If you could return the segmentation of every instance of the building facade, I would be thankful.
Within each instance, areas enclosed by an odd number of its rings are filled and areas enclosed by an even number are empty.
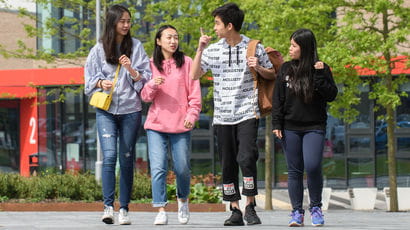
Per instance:
[[[34,170],[63,172],[69,170],[94,172],[97,158],[97,144],[95,122],[95,109],[88,105],[88,100],[81,91],[83,80],[83,68],[70,66],[50,69],[38,68],[41,63],[30,60],[1,59],[0,80],[0,172],[14,172],[29,176]],[[326,186],[334,188],[361,187],[388,187],[387,151],[386,146],[387,140],[385,120],[378,118],[384,111],[374,112],[374,102],[368,99],[369,88],[362,88],[362,100],[358,108],[360,115],[356,121],[348,125],[329,115],[324,153],[323,170]],[[192,147],[191,164],[193,174],[205,174],[209,173],[220,174],[220,164],[214,139],[214,131],[211,123],[212,117],[202,113],[199,121],[192,133]],[[396,111],[395,118],[397,123],[395,140],[398,178],[398,186],[410,187],[410,97],[402,97],[402,104]],[[287,173],[285,159],[279,140],[275,138],[271,154],[273,161],[273,185],[277,188],[287,188]],[[141,170],[148,170],[148,148],[145,132],[142,128],[136,147],[136,169]],[[45,40],[28,41],[41,49],[52,48],[62,52],[74,49],[78,44],[74,41],[60,41],[56,37]],[[260,156],[258,163],[258,180],[262,185],[264,180],[264,162],[265,156],[264,147],[265,119],[260,119],[258,144]],[[10,18],[14,17],[17,24],[16,12],[0,11],[0,17],[9,18],[8,24],[13,22]],[[404,66],[396,66],[395,74],[410,74],[410,70]],[[399,90],[410,93],[410,84],[405,84]],[[70,16],[70,12],[60,11],[50,11]],[[144,104],[143,113],[143,123],[148,105]],[[11,26],[18,32],[20,24]],[[39,9],[39,17],[47,13]],[[203,96],[209,90],[203,87]],[[1,24],[0,29],[8,26]],[[2,41],[8,37],[0,37]]]

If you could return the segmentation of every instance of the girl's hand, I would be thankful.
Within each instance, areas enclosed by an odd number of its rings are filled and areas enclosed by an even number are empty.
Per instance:
[[[282,137],[282,132],[283,131],[279,130],[276,129],[272,131],[274,135],[280,139],[282,139],[283,135]]]
[[[186,120],[184,122],[184,127],[188,129],[192,129],[193,128],[193,124],[190,122]]]
[[[131,60],[125,55],[121,55],[119,59],[119,63],[125,68],[129,71],[131,70]]]
[[[314,68],[317,69],[323,69],[324,67],[324,63],[320,61],[319,61],[315,63]]]
[[[160,85],[164,83],[165,79],[165,78],[161,76],[158,76],[154,78],[154,81],[155,85]]]
[[[113,82],[109,80],[102,80],[101,83],[101,88],[105,91],[110,90],[112,86]]]

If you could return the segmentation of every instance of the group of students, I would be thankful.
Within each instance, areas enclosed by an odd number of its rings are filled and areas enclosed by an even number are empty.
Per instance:
[[[201,91],[199,78],[210,70],[213,77],[214,116],[212,121],[216,132],[218,151],[222,166],[222,184],[223,200],[230,202],[231,216],[224,222],[224,226],[242,226],[245,220],[248,225],[262,224],[255,210],[255,197],[258,193],[257,184],[257,162],[258,158],[257,137],[259,112],[257,97],[250,68],[254,69],[260,76],[269,79],[276,79],[272,115],[273,133],[281,140],[288,167],[288,187],[292,208],[290,226],[304,226],[303,193],[303,174],[306,169],[310,201],[310,210],[313,226],[322,226],[324,222],[321,206],[321,196],[323,184],[321,166],[327,116],[326,111],[327,103],[335,99],[338,92],[329,67],[318,59],[314,34],[309,29],[299,29],[291,35],[289,53],[291,60],[284,63],[276,74],[262,44],[257,45],[255,56],[246,58],[247,45],[251,39],[239,33],[245,16],[243,12],[235,3],[227,3],[211,12],[214,19],[214,31],[220,40],[209,45],[213,37],[201,33],[196,54],[193,60],[180,51],[178,31],[172,25],[166,25],[159,27],[154,40],[155,47],[151,60],[146,54],[141,42],[130,35],[131,15],[128,9],[120,5],[112,5],[107,12],[104,32],[99,42],[91,49],[85,65],[85,94],[90,96],[97,91],[108,91],[114,87],[111,105],[107,111],[96,108],[97,129],[103,156],[102,184],[104,204],[103,223],[114,224],[115,170],[118,154],[120,167],[119,210],[118,218],[119,224],[132,224],[128,215],[128,206],[132,189],[135,157],[135,145],[141,123],[142,101],[151,103],[144,126],[147,133],[153,204],[159,211],[154,220],[155,226],[168,224],[168,217],[165,209],[167,204],[166,179],[168,168],[168,148],[170,148],[177,185],[178,219],[181,224],[187,224],[190,218],[188,200],[190,189],[190,147],[191,131],[199,117],[201,109]],[[242,174],[242,195],[247,197],[244,215],[240,209],[239,168]],[[121,65],[117,82],[113,82],[117,65]]]

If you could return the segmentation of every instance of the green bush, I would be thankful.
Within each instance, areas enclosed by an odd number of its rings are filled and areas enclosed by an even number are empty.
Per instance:
[[[134,200],[145,200],[150,199],[152,198],[151,191],[151,180],[148,174],[144,173],[136,172],[134,175],[134,181],[133,190],[131,195],[131,199]],[[118,188],[117,191],[119,192]]]
[[[65,174],[47,174],[39,176],[23,177],[17,174],[1,173],[0,176],[0,196],[2,200],[13,199],[25,199],[31,201],[39,201],[51,199],[60,200],[70,200],[93,201],[97,201],[102,200],[102,195],[101,186],[96,181],[94,176],[88,173],[84,174],[73,174],[69,173]]]
[[[219,177],[215,176],[212,174],[207,174],[205,175],[198,175],[192,176],[191,181],[190,193],[189,197],[190,203],[221,203],[222,191],[215,186],[219,182]],[[168,173],[167,181],[167,199],[172,202],[172,201],[176,201],[177,191],[177,187],[174,174],[172,171]]]
[[[24,177],[14,173],[0,173],[0,202],[4,202],[11,199],[16,200],[23,200],[31,202],[48,200],[81,201],[85,201],[89,202],[102,200],[102,186],[95,181],[95,176],[89,173],[75,174],[69,172],[65,174],[47,173],[36,176]],[[191,186],[190,203],[215,203],[220,202],[221,192],[215,185],[215,178],[212,174],[201,176],[193,176],[191,182]],[[136,172],[134,175],[134,184],[131,196],[132,202],[151,202],[152,198],[151,191],[151,181],[150,176],[146,173]],[[175,175],[170,171],[167,180],[167,192],[168,198],[171,202],[176,200],[176,192]],[[117,178],[116,189],[118,199],[119,187],[119,181]]]
[[[4,174],[0,174],[0,195],[2,199],[6,199],[19,198],[21,191],[24,190],[25,186],[24,178],[19,175],[20,174],[10,173],[6,173]]]

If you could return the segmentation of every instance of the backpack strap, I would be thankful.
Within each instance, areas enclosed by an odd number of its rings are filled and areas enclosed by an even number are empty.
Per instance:
[[[255,56],[256,52],[256,48],[258,43],[260,43],[260,40],[250,40],[248,43],[247,53],[246,57],[248,58],[249,57]],[[255,89],[256,87],[257,77],[257,73],[255,69],[253,68],[249,68],[251,72],[253,77],[254,83]]]
[[[260,40],[250,40],[248,43],[246,58],[255,56],[256,52],[256,48],[258,43],[260,43]],[[249,68],[253,78],[253,85],[254,91],[255,93],[258,91],[256,91],[258,87],[258,74],[254,68]],[[254,112],[256,119],[259,119],[260,117],[256,112],[256,108],[254,108]]]

